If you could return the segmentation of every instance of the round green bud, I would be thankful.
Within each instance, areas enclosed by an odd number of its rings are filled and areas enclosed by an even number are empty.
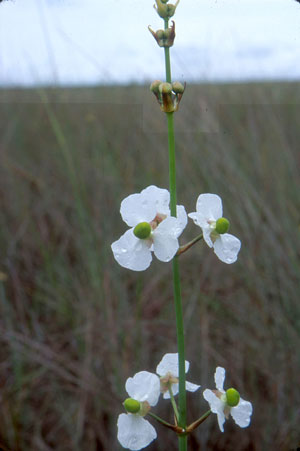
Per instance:
[[[228,230],[230,225],[229,221],[225,218],[221,217],[216,222],[216,227],[215,229],[217,233],[222,234],[226,233]]]
[[[226,399],[227,403],[230,407],[234,407],[238,405],[240,400],[240,396],[238,391],[237,390],[233,388],[228,388],[230,389],[226,390]]]
[[[179,94],[177,93],[182,94],[184,91],[184,86],[179,82],[177,81],[172,83],[172,88],[174,93]]]
[[[172,4],[168,4],[167,7],[167,15],[169,18],[173,16],[174,15],[176,10],[176,6]]]
[[[165,4],[166,3],[170,0],[161,0],[161,2]]]
[[[152,82],[150,86],[150,91],[156,93],[160,92],[159,91],[159,87],[162,82],[160,80],[156,80]]]
[[[172,85],[169,83],[163,82],[165,83],[161,83],[159,87],[160,92],[166,94],[171,94],[172,92]]]
[[[150,236],[151,232],[151,227],[149,223],[147,222],[142,222],[138,224],[135,227],[133,232],[136,237],[140,239],[146,239]]]
[[[127,398],[124,402],[123,404],[127,412],[134,414],[139,412],[140,408],[140,402],[132,398]]]
[[[165,31],[161,29],[157,30],[156,34],[156,38],[160,40],[160,39],[164,39],[165,37]]]

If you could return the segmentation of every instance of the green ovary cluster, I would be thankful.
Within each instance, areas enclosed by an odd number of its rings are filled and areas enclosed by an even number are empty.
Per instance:
[[[237,406],[239,404],[240,398],[239,392],[236,389],[232,388],[228,388],[230,389],[226,390],[226,401],[228,405],[228,406],[233,407]]]
[[[127,412],[134,414],[138,413],[140,410],[141,406],[140,402],[132,398],[127,398],[124,402],[123,404]]]
[[[216,225],[215,229],[217,233],[222,234],[226,233],[229,229],[230,224],[228,220],[226,218],[222,217],[216,221]]]
[[[147,222],[142,222],[138,224],[137,224],[134,229],[133,232],[136,237],[140,239],[148,239],[151,234],[152,228],[151,230],[151,225]]]

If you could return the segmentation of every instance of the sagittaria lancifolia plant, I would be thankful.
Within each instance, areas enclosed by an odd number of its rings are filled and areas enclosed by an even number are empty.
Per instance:
[[[165,354],[156,369],[156,373],[141,371],[126,381],[125,388],[129,396],[123,403],[126,413],[120,413],[118,420],[118,440],[123,447],[132,450],[139,450],[149,445],[157,436],[155,428],[145,417],[150,418],[175,432],[178,437],[178,450],[187,451],[187,436],[205,421],[211,413],[216,413],[221,432],[226,418],[231,414],[236,424],[243,428],[249,425],[252,412],[252,404],[242,399],[235,388],[224,389],[225,369],[217,366],[215,374],[216,390],[205,389],[203,393],[204,398],[209,404],[209,409],[192,423],[187,424],[186,390],[193,392],[199,389],[200,385],[185,381],[189,366],[189,362],[185,360],[184,332],[179,267],[179,257],[192,246],[203,239],[221,261],[229,265],[236,261],[241,245],[240,239],[228,233],[229,225],[228,219],[224,218],[221,198],[217,194],[205,193],[199,195],[196,202],[196,211],[187,214],[183,205],[177,205],[174,124],[174,114],[178,109],[186,86],[171,80],[170,47],[175,43],[175,22],[168,23],[174,15],[179,2],[172,4],[167,0],[156,0],[155,9],[164,22],[164,28],[156,31],[149,28],[158,45],[164,49],[166,81],[157,80],[152,83],[150,89],[156,97],[161,110],[165,114],[168,132],[169,170],[169,190],[152,185],[145,188],[139,193],[131,194],[122,201],[120,211],[122,218],[129,228],[111,247],[115,258],[122,267],[135,271],[144,271],[150,266],[153,252],[156,258],[164,262],[172,262],[174,298],[178,352]],[[160,397],[170,401],[173,410],[174,424],[159,417],[150,409],[158,404]],[[202,232],[185,245],[180,246],[179,238],[187,224],[189,216]],[[178,393],[178,403],[174,399]]]

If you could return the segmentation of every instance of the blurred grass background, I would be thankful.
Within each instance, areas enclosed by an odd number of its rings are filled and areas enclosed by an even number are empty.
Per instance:
[[[113,258],[109,245],[127,229],[118,212],[122,198],[151,184],[168,188],[168,161],[165,119],[147,87],[126,86],[76,89],[0,90],[0,250],[0,357],[0,449],[15,451],[120,450],[116,437],[116,421],[126,395],[124,386],[126,378],[141,370],[153,371],[165,352],[177,352],[170,265],[154,260],[148,272],[136,273],[120,268]],[[218,193],[223,199],[224,215],[231,220],[231,232],[242,240],[242,247],[237,264],[225,265],[201,242],[180,258],[186,334],[186,358],[192,363],[187,379],[208,388],[214,388],[213,374],[217,365],[227,368],[226,387],[235,386],[244,398],[253,402],[254,411],[251,426],[243,431],[228,420],[222,435],[213,414],[190,439],[190,450],[290,450],[300,446],[299,416],[300,412],[299,376],[300,372],[300,190],[300,114],[300,83],[258,83],[252,84],[188,86],[176,117],[177,147],[178,202],[189,212],[194,211],[197,197],[202,192]],[[176,449],[176,436],[156,424],[159,439],[146,449],[163,451]],[[188,397],[190,421],[194,420],[208,409],[201,391]],[[171,421],[171,406],[161,401],[154,412]],[[180,242],[186,242],[200,231],[190,222]]]

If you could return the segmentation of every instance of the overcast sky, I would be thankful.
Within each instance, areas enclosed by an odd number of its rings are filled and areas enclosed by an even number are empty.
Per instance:
[[[159,48],[147,29],[148,24],[155,29],[162,28],[162,22],[153,9],[154,0],[13,0],[0,3],[0,85],[69,84],[85,84],[145,81],[163,77],[163,50]],[[293,0],[181,0],[174,17],[176,24],[176,38],[172,53],[173,79],[195,81],[199,80],[292,79],[300,79],[300,4]]]

